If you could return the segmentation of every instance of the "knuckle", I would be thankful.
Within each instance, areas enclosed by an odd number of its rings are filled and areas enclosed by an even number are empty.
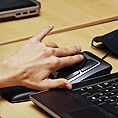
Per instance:
[[[44,52],[50,55],[51,57],[51,55],[55,55],[55,49],[53,48],[46,48],[45,47]]]
[[[63,82],[61,80],[58,84],[59,88],[63,88],[64,86]]]
[[[55,54],[55,49],[54,48],[50,48],[49,52],[53,55]]]
[[[61,61],[57,58],[56,57],[53,61],[54,66],[57,66],[60,62]]]
[[[51,63],[51,68],[55,70],[57,68],[58,68],[59,63],[60,65],[60,60],[57,58],[53,58],[52,62]]]
[[[69,60],[70,64],[73,64],[75,62],[74,58],[70,57],[69,56]]]
[[[43,55],[45,57],[50,57],[54,55],[55,53],[55,49],[47,47],[43,48],[42,56]],[[51,58],[51,60],[52,60],[52,59]]]
[[[44,43],[40,43],[41,48],[42,47],[46,47],[46,44]]]
[[[69,52],[68,48],[63,48],[64,51],[68,56]]]
[[[60,79],[58,82],[58,87],[61,88],[65,88],[66,83],[68,83],[66,79]]]

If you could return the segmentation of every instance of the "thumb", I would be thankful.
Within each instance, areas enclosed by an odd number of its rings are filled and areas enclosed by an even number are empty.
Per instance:
[[[71,90],[72,88],[72,87],[71,83],[67,80],[63,78],[58,78],[60,79],[46,79],[42,85],[43,85],[42,89],[43,87],[46,91],[46,89],[61,88],[66,88]]]

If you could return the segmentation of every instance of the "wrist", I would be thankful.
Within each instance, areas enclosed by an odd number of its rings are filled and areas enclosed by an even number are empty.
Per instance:
[[[15,78],[15,74],[12,64],[10,60],[10,58],[7,58],[0,61],[0,88],[12,86],[15,86],[17,84],[14,82]]]

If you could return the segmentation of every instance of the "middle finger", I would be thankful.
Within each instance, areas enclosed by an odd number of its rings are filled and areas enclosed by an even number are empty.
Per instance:
[[[79,46],[72,46],[74,47],[64,48],[56,48],[55,51],[55,56],[62,57],[64,57],[70,55],[76,54],[80,52],[81,51],[81,47]]]

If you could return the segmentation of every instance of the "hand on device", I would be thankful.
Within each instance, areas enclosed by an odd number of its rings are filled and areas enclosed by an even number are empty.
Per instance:
[[[77,46],[75,46],[67,48],[60,48],[54,43],[50,42],[46,43],[42,43],[43,38],[55,27],[53,25],[49,25],[42,30],[36,35],[30,39],[29,40],[29,41],[18,50],[16,52],[14,55],[6,59],[2,60],[2,67],[0,71],[0,73],[5,73],[0,75],[2,75],[2,79],[0,79],[0,83],[1,82],[4,84],[0,84],[0,89],[2,85],[2,87],[15,86],[26,86],[24,87],[40,90],[44,90],[54,88],[65,88],[72,89],[72,86],[66,79],[62,78],[53,79],[49,78],[50,73],[63,67],[72,65],[73,64],[82,61],[84,57],[83,56],[76,53],[78,53],[81,51],[81,47]],[[78,55],[70,56],[68,56],[74,54]]]

